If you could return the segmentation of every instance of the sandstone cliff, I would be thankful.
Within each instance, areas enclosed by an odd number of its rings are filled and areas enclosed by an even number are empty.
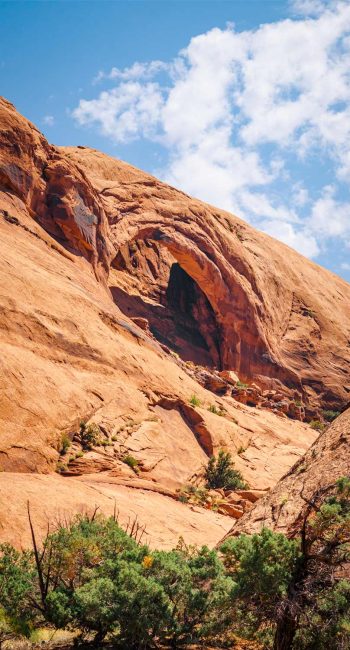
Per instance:
[[[227,536],[239,534],[241,532],[258,532],[264,526],[280,531],[288,535],[292,535],[298,532],[306,506],[319,489],[332,485],[339,478],[343,476],[349,476],[350,470],[350,411],[349,409],[334,421],[331,426],[324,431],[305,454],[286,474],[266,497],[257,502],[253,510],[243,516],[233,527]]]
[[[233,523],[231,518],[176,502],[176,490],[190,481],[196,481],[209,455],[222,447],[231,451],[237,467],[253,488],[270,488],[306,450],[317,436],[306,422],[326,408],[340,409],[347,402],[350,389],[350,287],[345,282],[231,215],[193,199],[125,163],[86,148],[54,148],[7,100],[0,100],[0,306],[0,468],[0,517],[4,537],[9,534],[9,516],[20,544],[26,542],[25,503],[28,493],[41,523],[60,509],[71,513],[83,506],[101,505],[107,511],[116,501],[124,518],[137,515],[148,524],[151,541],[170,545],[183,533],[192,541],[218,541]],[[103,439],[93,449],[82,452],[76,442],[81,420],[98,424]],[[70,451],[61,459],[64,435],[71,441]],[[128,454],[137,461],[137,472],[123,461]],[[238,385],[233,370],[249,387]],[[10,494],[17,496],[9,509]],[[194,394],[199,405],[190,403]]]

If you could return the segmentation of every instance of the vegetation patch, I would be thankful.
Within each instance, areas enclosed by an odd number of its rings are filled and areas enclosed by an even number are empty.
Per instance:
[[[71,441],[67,434],[65,432],[62,436],[61,441],[61,446],[60,451],[61,455],[65,455],[71,445]]]
[[[241,390],[249,388],[249,385],[243,382],[239,381],[237,381],[236,384],[236,388],[241,389]]]
[[[322,414],[324,418],[327,422],[331,422],[335,420],[340,414],[340,411],[328,410],[324,410],[322,413]]]
[[[192,406],[197,407],[198,407],[202,404],[201,403],[198,397],[194,394],[193,394],[190,399],[189,402]]]
[[[313,429],[321,432],[324,431],[325,427],[326,427],[325,423],[324,423],[319,420],[312,420],[310,423],[311,428]]]
[[[129,454],[126,454],[122,459],[122,461],[132,469],[136,473],[138,473],[139,469],[138,471],[139,462],[136,458]]]
[[[83,420],[80,424],[79,436],[79,440],[84,450],[91,450],[94,446],[98,446],[102,441],[102,433],[99,426],[96,423],[86,424]]]
[[[211,456],[205,469],[204,476],[207,489],[214,489],[223,488],[229,490],[240,489],[244,489],[248,487],[248,485],[244,480],[242,475],[234,466],[231,455],[231,453],[220,450],[217,457]]]
[[[208,406],[208,411],[219,416],[224,417],[226,413],[225,409],[224,408],[220,406],[219,409],[215,404]]]
[[[28,508],[29,523],[32,533],[33,550],[18,551],[9,544],[0,545],[0,643],[11,638],[40,638],[40,629],[75,631],[74,646],[86,644],[134,650],[170,647],[174,649],[193,644],[225,647],[235,637],[254,641],[263,650],[344,650],[350,647],[350,581],[346,578],[350,550],[350,478],[342,477],[337,483],[321,489],[305,505],[301,523],[302,536],[291,539],[265,528],[259,534],[231,537],[224,542],[219,550],[189,547],[182,541],[171,551],[156,551],[141,543],[138,526],[132,525],[129,534],[122,530],[115,517],[106,519],[95,512],[92,516],[82,515],[46,536],[41,549],[38,544]]]

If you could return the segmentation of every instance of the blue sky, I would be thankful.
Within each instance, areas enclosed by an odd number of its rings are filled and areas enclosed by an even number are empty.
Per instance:
[[[0,2],[0,91],[55,144],[84,144],[121,158],[202,199],[229,210],[350,281],[350,3],[342,0],[249,0],[237,1],[167,0],[14,2]]]

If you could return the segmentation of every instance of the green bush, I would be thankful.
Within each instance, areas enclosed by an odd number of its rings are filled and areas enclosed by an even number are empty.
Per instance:
[[[318,420],[312,420],[310,423],[311,428],[313,429],[321,432],[324,431],[326,425],[325,424]]]
[[[122,461],[137,473],[139,462],[136,458],[129,454],[128,454],[123,457]]]
[[[16,550],[7,544],[0,545],[0,640],[13,635],[30,635],[33,629],[41,627],[74,629],[97,647],[106,639],[111,646],[135,650],[191,644],[216,645],[228,631],[261,643],[260,647],[277,650],[344,650],[350,646],[350,581],[346,579],[350,541],[350,477],[342,477],[335,484],[319,491],[306,503],[301,522],[304,536],[293,540],[264,528],[261,533],[228,538],[218,551],[187,546],[181,542],[173,551],[154,551],[127,535],[113,518],[106,519],[98,515],[80,516],[67,525],[48,535],[37,552]]]
[[[185,503],[191,502],[200,505],[204,505],[207,503],[208,495],[208,490],[202,487],[199,487],[191,484],[187,484],[182,488],[179,496],[179,500]]]
[[[209,489],[225,488],[223,489],[244,489],[248,487],[247,483],[244,480],[241,473],[235,469],[230,453],[220,450],[217,457],[213,455],[209,460],[208,464],[205,470],[204,476],[206,483],[206,487]]]
[[[243,382],[239,381],[237,381],[236,384],[236,388],[241,389],[245,389],[249,388],[249,385]]]
[[[198,407],[202,404],[201,403],[198,397],[194,394],[193,394],[190,399],[189,402],[192,406],[197,407]]]
[[[62,455],[66,454],[67,451],[71,445],[71,441],[67,434],[63,434],[61,440],[61,447],[60,452]]]
[[[35,625],[49,624],[56,628],[69,627],[94,635],[95,644],[100,643],[108,633],[124,648],[150,648],[159,643],[196,640],[222,629],[224,619],[228,614],[232,581],[225,573],[223,564],[215,551],[183,547],[173,551],[151,552],[147,546],[141,546],[121,529],[113,518],[95,517],[79,517],[66,528],[62,527],[45,539],[45,551],[40,553],[39,572],[32,552],[19,553],[7,545],[0,547],[0,598],[5,614],[30,629]]]
[[[79,436],[82,447],[87,450],[91,450],[95,446],[99,445],[101,442],[101,438],[102,436],[101,431],[98,425],[94,423],[90,424],[86,424],[83,420],[80,424]]]
[[[324,419],[328,421],[328,422],[332,422],[334,420],[340,415],[340,411],[328,410],[324,410],[322,414],[323,414]]]
[[[239,455],[244,453],[246,451],[246,447],[242,446],[240,446],[237,450],[237,454]]]

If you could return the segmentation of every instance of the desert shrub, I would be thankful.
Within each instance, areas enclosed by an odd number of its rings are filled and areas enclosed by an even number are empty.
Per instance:
[[[2,614],[4,625],[7,629],[25,636],[29,636],[32,627],[38,619],[39,612],[34,610],[30,601],[31,597],[38,594],[38,590],[36,582],[36,573],[33,558],[33,553],[29,551],[20,552],[16,550],[9,544],[2,544],[0,547],[0,599]]]
[[[123,462],[136,472],[138,471],[138,468],[139,462],[136,458],[129,454],[128,454],[123,457]]]
[[[60,452],[62,455],[66,454],[67,451],[71,445],[71,441],[67,434],[63,434],[61,440],[61,447]]]
[[[275,646],[277,650],[286,647],[285,643],[289,643],[292,648],[303,650],[315,649],[324,650],[331,647],[341,650],[350,647],[350,582],[347,578],[350,555],[350,478],[346,476],[339,479],[336,483],[320,488],[306,504],[302,522],[302,533],[299,545],[299,556],[288,586],[288,592],[279,605],[275,638]]]
[[[253,535],[242,534],[237,537],[230,538],[220,547],[226,572],[234,580],[234,592],[233,596],[236,609],[236,629],[250,638],[255,638],[270,643],[274,630],[274,614],[279,602],[286,594],[299,551],[297,542],[286,538],[283,534],[275,533],[269,529],[263,528],[261,533]]]
[[[79,436],[81,444],[84,449],[89,450],[93,448],[93,446],[100,444],[101,440],[101,431],[98,425],[94,423],[90,424],[86,424],[83,420],[80,424]]]
[[[225,573],[223,564],[216,551],[203,547],[199,549],[189,548],[184,545],[179,549],[169,552],[160,551],[153,553],[153,562],[148,572],[154,576],[161,585],[169,601],[168,618],[164,638],[168,637],[171,641],[173,647],[183,644],[214,636],[224,629],[227,624],[231,614],[231,600],[232,580]]]
[[[190,484],[183,486],[179,495],[179,500],[185,503],[191,502],[200,505],[204,505],[207,503],[208,495],[208,491],[206,488],[200,487]]]
[[[219,416],[223,416],[225,415],[225,411],[222,407],[218,408],[217,408],[215,404],[208,406],[208,411],[215,414]]]
[[[79,517],[46,537],[40,550],[19,552],[6,543],[0,547],[0,635],[29,634],[35,626],[71,628],[85,635],[98,646],[106,636],[118,647],[136,650],[196,643],[211,644],[229,630],[240,636],[257,640],[267,649],[282,650],[344,650],[350,646],[350,582],[344,573],[350,559],[350,477],[343,477],[335,484],[319,491],[306,503],[301,522],[302,535],[292,541],[282,534],[263,529],[261,533],[249,536],[245,534],[226,540],[219,551],[186,546],[183,542],[173,551],[153,551],[137,542],[123,531],[114,518],[105,519],[97,514]]]
[[[340,412],[339,411],[329,410],[324,410],[323,412],[323,416],[326,421],[331,422],[337,418],[340,414]]]
[[[198,407],[202,404],[201,403],[198,397],[194,394],[193,394],[190,399],[189,402],[192,406],[197,407]]]
[[[245,489],[247,485],[239,471],[235,469],[230,452],[220,450],[217,457],[211,456],[205,469],[204,476],[206,483],[206,487],[209,489],[225,488],[223,489]]]
[[[311,428],[318,431],[322,432],[325,428],[326,425],[319,420],[312,420],[310,423]]]
[[[239,455],[244,453],[246,451],[246,447],[242,446],[240,446],[237,450],[237,454]]]
[[[250,386],[249,385],[245,383],[240,381],[239,379],[236,383],[236,388],[240,389],[244,390],[242,389],[246,389]]]
[[[68,469],[68,464],[61,461],[58,461],[56,467],[56,471],[59,473],[65,473]]]

